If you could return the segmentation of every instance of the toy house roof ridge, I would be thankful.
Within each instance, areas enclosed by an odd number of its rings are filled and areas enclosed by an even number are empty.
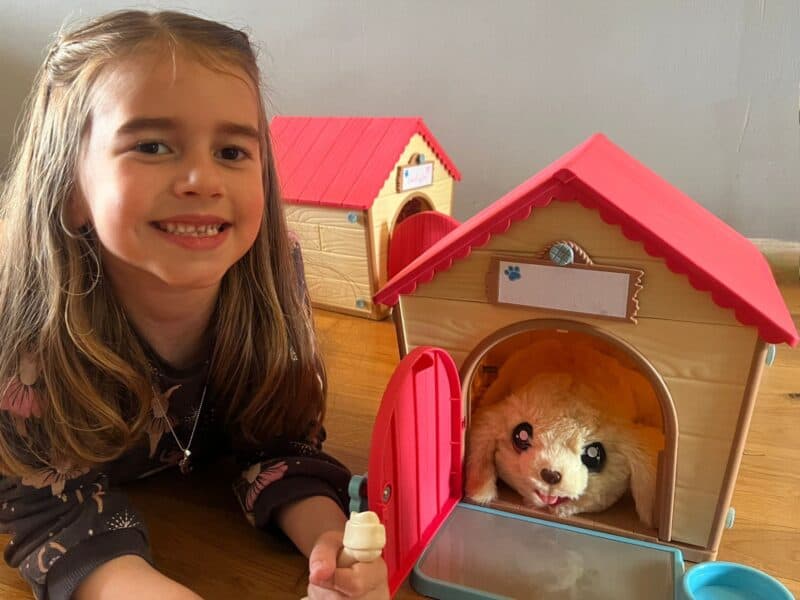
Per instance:
[[[420,134],[450,175],[458,181],[462,176],[420,117],[323,117],[275,116],[271,123],[271,136],[276,167],[280,181],[282,197],[286,202],[365,210],[369,209],[386,180],[393,176],[392,170],[413,135]]]
[[[419,283],[430,281],[436,273],[447,270],[454,261],[468,256],[472,249],[484,245],[495,235],[505,232],[513,222],[527,218],[534,209],[546,206],[552,201],[578,201],[586,207],[598,210],[604,222],[617,226],[628,239],[641,243],[648,254],[664,260],[671,271],[686,276],[695,289],[709,293],[717,305],[734,311],[737,319],[743,324],[756,327],[761,338],[768,343],[798,344],[798,334],[765,258],[752,243],[713,214],[623,151],[602,134],[596,134],[471,218],[441,239],[394,276],[374,297],[375,301],[391,306],[396,303],[400,295],[413,293]]]

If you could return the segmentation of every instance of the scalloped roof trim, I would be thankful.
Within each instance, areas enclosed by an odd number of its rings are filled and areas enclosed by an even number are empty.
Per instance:
[[[494,235],[505,233],[514,222],[528,218],[534,208],[546,207],[553,200],[551,183],[569,181],[583,178],[568,168],[568,162],[600,138],[600,143],[611,144],[602,136],[595,136],[540,173],[512,190],[502,198],[478,213],[441,239],[399,272],[374,297],[375,301],[390,306],[396,304],[400,295],[413,294],[419,284],[431,281],[437,274],[450,268],[454,261],[468,257],[473,248],[484,246]],[[686,277],[690,285],[699,292],[709,294],[713,302],[719,307],[732,310],[737,320],[743,325],[755,327],[763,341],[774,344],[785,342],[794,347],[798,342],[798,335],[784,303],[782,314],[768,314],[760,307],[742,297],[701,266],[692,262],[667,243],[659,243],[663,238],[656,232],[651,231],[619,208],[591,198],[589,194],[582,194],[579,201],[581,205],[597,211],[604,222],[617,227],[627,239],[641,244],[650,256],[663,260],[672,273]],[[720,234],[741,236],[719,220]],[[783,304],[782,298],[769,297],[775,312],[777,299]],[[602,199],[602,195],[592,189],[597,198]],[[775,294],[780,295],[772,279]],[[562,198],[558,201],[577,201]],[[723,231],[723,226],[730,231]]]

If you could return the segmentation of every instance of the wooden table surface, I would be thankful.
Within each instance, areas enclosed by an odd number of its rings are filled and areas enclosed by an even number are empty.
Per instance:
[[[156,565],[169,576],[190,586],[208,600],[297,599],[304,595],[307,575],[306,561],[287,542],[252,529],[245,521],[230,489],[234,469],[224,460],[217,466],[184,479],[165,473],[127,488],[136,506],[142,511],[150,531]],[[762,569],[783,581],[796,596],[800,597],[800,374],[800,350],[780,346],[775,363],[765,371],[732,504],[737,509],[735,528],[725,531],[718,559],[740,562]],[[330,383],[327,450],[341,459],[355,474],[365,473],[371,429],[380,398],[399,358],[392,321],[378,322],[316,310],[316,322],[329,371]],[[769,249],[772,264],[796,324],[800,324],[800,282],[798,278],[799,243]],[[32,596],[17,572],[4,565],[0,567],[0,599],[5,600],[29,600]],[[405,584],[396,597],[402,599],[419,597]],[[3,546],[8,536],[0,536]]]

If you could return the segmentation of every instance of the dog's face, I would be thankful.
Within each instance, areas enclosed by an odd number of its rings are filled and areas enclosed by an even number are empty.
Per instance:
[[[486,482],[493,472],[521,495],[524,504],[538,508],[545,508],[561,516],[603,510],[618,500],[628,488],[631,475],[631,456],[633,451],[629,431],[614,424],[580,398],[582,390],[568,375],[546,374],[537,377],[523,390],[510,394],[501,401],[476,412],[470,430],[470,447],[467,464],[467,495],[480,502],[488,502],[496,497],[496,484]],[[481,468],[481,453],[494,464]]]
[[[502,427],[498,432],[495,460],[499,477],[516,490],[527,504],[540,508],[555,508],[578,500],[588,492],[597,494],[601,488],[618,487],[613,480],[620,478],[624,490],[629,472],[622,457],[615,456],[613,440],[607,440],[598,414],[579,403],[567,403],[552,398],[547,402],[532,402],[529,396],[513,394],[497,406]]]

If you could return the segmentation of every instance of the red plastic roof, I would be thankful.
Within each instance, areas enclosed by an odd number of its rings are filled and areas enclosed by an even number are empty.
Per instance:
[[[393,168],[413,135],[420,134],[453,178],[460,181],[461,175],[420,117],[392,118],[349,117],[298,117],[276,116],[271,123],[271,134],[276,166],[283,196],[286,202],[368,210],[387,179],[394,176]]]
[[[709,292],[717,305],[734,310],[736,317],[742,324],[757,327],[761,338],[768,343],[787,343],[794,347],[798,341],[798,333],[765,258],[751,242],[704,208],[633,158],[602,135],[597,134],[495,202],[444,237],[393,277],[374,297],[374,301],[391,306],[397,302],[399,295],[412,293],[418,284],[431,280],[437,272],[448,270],[453,261],[468,256],[472,249],[486,244],[492,236],[506,231],[512,222],[528,218],[533,208],[550,204],[554,192],[568,183],[573,194],[560,200],[568,200],[577,196],[582,205],[599,211],[604,222],[619,226],[627,238],[641,243],[650,255],[663,259],[673,272],[687,276],[694,289]]]

